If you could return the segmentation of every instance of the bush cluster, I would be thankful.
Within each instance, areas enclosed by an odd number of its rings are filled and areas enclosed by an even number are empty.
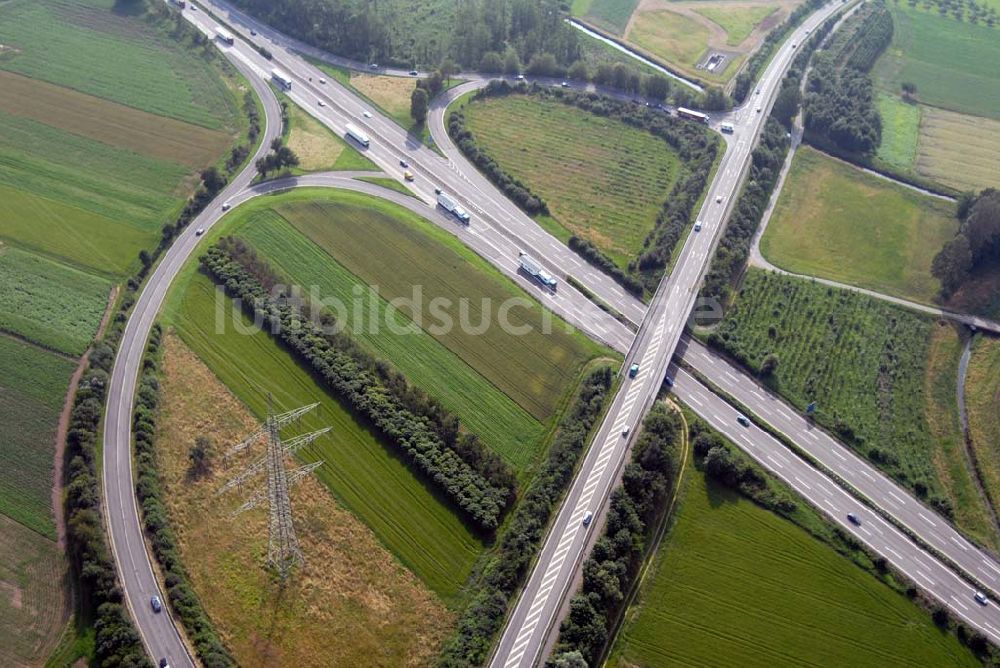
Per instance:
[[[227,668],[237,664],[217,635],[191,586],[179,554],[174,534],[170,527],[157,467],[156,454],[154,450],[157,410],[160,400],[160,388],[157,376],[162,332],[157,323],[151,330],[136,395],[136,400],[132,419],[137,477],[136,482],[136,495],[142,510],[144,526],[155,556],[162,569],[169,602],[184,626],[203,665],[210,668]]]
[[[701,292],[702,298],[715,300],[724,305],[730,296],[732,285],[742,270],[750,250],[750,245],[777,180],[789,146],[789,141],[782,124],[770,117],[765,125],[759,144],[752,154],[749,177],[733,211],[704,282]]]
[[[387,440],[397,446],[416,467],[439,487],[476,525],[488,531],[496,529],[504,512],[515,496],[514,475],[472,437],[460,438],[458,421],[428,399],[426,412],[413,407],[426,400],[402,376],[360,349],[325,311],[318,325],[297,298],[287,290],[273,296],[269,291],[280,282],[273,270],[244,243],[228,238],[201,257],[202,266],[252,315],[261,321],[286,346],[301,358],[358,414],[368,419]],[[432,418],[435,409],[444,418],[437,424]],[[413,398],[408,404],[405,395]]]
[[[591,432],[604,407],[613,379],[611,367],[600,367],[588,375],[559,426],[546,461],[527,489],[496,549],[483,568],[480,586],[458,621],[456,631],[446,644],[438,662],[441,668],[456,668],[485,664],[496,636],[503,625],[510,602],[523,583],[536,556],[553,512],[568,486],[580,457],[584,451]]]
[[[583,566],[583,581],[581,589],[570,601],[570,612],[561,627],[557,646],[548,665],[555,666],[569,654],[578,652],[589,665],[598,665],[611,632],[623,611],[627,596],[640,569],[656,519],[661,516],[674,489],[682,428],[679,416],[661,403],[656,403],[644,420],[642,433],[634,446],[631,460],[623,472],[622,485],[613,492],[603,535],[598,539]]]
[[[98,665],[106,667],[143,668],[150,666],[145,650],[124,603],[113,558],[106,543],[100,508],[101,497],[98,473],[98,430],[102,415],[115,351],[103,342],[95,345],[90,354],[89,367],[80,381],[75,398],[67,436],[68,478],[65,502],[68,546],[67,551],[80,584],[81,607],[93,611],[96,634],[95,652]]]
[[[579,238],[570,241],[570,247],[586,260],[612,277],[628,291],[637,296],[655,289],[705,187],[718,150],[718,141],[697,124],[675,118],[658,110],[595,93],[587,93],[527,84],[512,85],[506,81],[494,80],[474,94],[473,99],[520,94],[558,101],[597,115],[616,119],[633,127],[645,130],[664,141],[680,155],[684,169],[658,214],[654,228],[644,241],[642,254],[629,263],[628,271],[624,271],[592,244]],[[477,164],[487,159],[499,174],[504,173],[476,142],[475,137],[464,127],[464,118],[456,118],[456,129],[461,135],[452,134],[465,154]],[[503,187],[493,171],[485,172],[498,186]],[[507,182],[516,183],[512,177],[503,175]],[[526,194],[533,196],[525,187]]]

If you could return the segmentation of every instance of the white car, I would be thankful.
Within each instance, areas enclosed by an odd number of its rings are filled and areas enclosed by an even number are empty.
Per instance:
[[[756,112],[759,113],[762,111],[762,107],[761,106],[757,106],[759,107],[756,107]]]
[[[323,107],[325,107],[326,106],[324,101],[322,100],[318,100],[317,102],[318,106]]]
[[[363,116],[366,118],[372,118],[373,116],[371,112],[366,110],[364,111],[363,112]]]
[[[988,605],[988,599],[984,593],[977,591],[974,596],[976,602],[983,606]]]
[[[701,231],[702,227],[702,222],[701,220],[697,220],[694,226],[694,231],[698,232]]]
[[[716,198],[716,203],[722,203],[723,199],[722,195],[718,195]]]
[[[584,516],[582,521],[582,525],[586,527],[590,525],[592,521],[593,517],[593,513],[591,511],[587,511]]]
[[[196,232],[196,236],[200,236],[204,234],[205,230],[204,228],[197,228],[195,234]]]
[[[327,83],[326,79],[321,77],[318,80],[320,84],[325,84]]]
[[[630,431],[630,427],[631,426],[627,425],[622,429],[621,434],[623,437],[627,437],[629,435]]]
[[[222,205],[222,207],[221,207],[223,211],[228,211],[231,207],[231,202],[229,201],[225,201]]]

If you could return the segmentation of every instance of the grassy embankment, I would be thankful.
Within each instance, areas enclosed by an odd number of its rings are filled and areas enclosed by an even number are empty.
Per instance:
[[[319,171],[379,171],[378,167],[367,158],[352,147],[343,139],[295,104],[289,101],[288,105],[290,122],[287,144],[296,154],[300,161],[299,166],[293,170],[293,175]]]
[[[958,224],[952,204],[882,180],[804,146],[796,153],[786,185],[781,194],[774,215],[761,241],[761,252],[772,264],[791,272],[830,279],[925,303],[932,303],[939,290],[939,282],[929,272],[934,255],[953,236]]]
[[[969,422],[969,432],[973,449],[983,478],[983,484],[994,503],[1000,503],[1000,422],[997,418],[1000,413],[1000,338],[981,335],[974,341],[965,384],[965,399]]]
[[[776,354],[780,363],[768,383],[800,410],[812,401],[818,402],[817,420],[863,455],[904,483],[933,506],[953,516],[956,524],[973,538],[988,545],[1000,544],[996,529],[976,491],[972,473],[966,465],[953,400],[959,350],[956,331],[929,318],[873,298],[751,268],[736,302],[710,340],[746,364],[756,374],[768,354]]]
[[[817,660],[830,665],[976,665],[975,659],[951,636],[941,633],[924,611],[853,564],[814,536],[830,529],[812,508],[799,504],[795,525],[693,470],[685,478],[677,519],[654,558],[653,568],[617,642],[610,666],[735,665],[766,666],[803,665]]]
[[[644,131],[555,101],[545,101],[523,96],[511,96],[470,102],[463,107],[468,127],[478,143],[504,170],[524,183],[547,203],[551,217],[539,216],[539,223],[558,238],[566,239],[572,234],[591,241],[623,268],[637,255],[682,167],[676,152]]]
[[[752,6],[744,7],[706,5],[705,7],[695,8],[695,12],[707,18],[724,29],[726,33],[726,45],[731,46],[738,46],[768,17],[778,11],[777,5]]]

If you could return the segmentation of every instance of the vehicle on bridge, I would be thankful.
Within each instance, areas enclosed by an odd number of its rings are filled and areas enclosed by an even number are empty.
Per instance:
[[[677,107],[677,116],[706,124],[709,122],[710,118],[707,114],[686,108],[682,107]]]
[[[439,191],[437,199],[438,205],[456,217],[463,224],[468,225],[470,221],[470,216],[467,211],[448,195]]]
[[[290,90],[292,87],[292,81],[288,74],[279,69],[276,68],[271,71],[272,80],[276,82],[283,90]]]
[[[557,287],[557,280],[550,274],[543,269],[539,263],[530,256],[522,252],[519,255],[520,269],[537,281],[544,287],[554,291]]]
[[[231,46],[234,45],[235,41],[234,35],[226,29],[220,26],[216,28],[215,33],[217,38],[221,41]]]
[[[346,132],[346,136],[352,139],[359,144],[367,148],[370,146],[370,139],[368,135],[357,127],[350,123],[347,123],[345,127]]]

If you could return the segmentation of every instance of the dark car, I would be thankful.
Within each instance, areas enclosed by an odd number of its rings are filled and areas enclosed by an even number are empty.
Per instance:
[[[256,30],[252,29],[251,29],[250,33],[252,36],[256,36],[258,34]],[[162,662],[161,663],[166,660],[164,659],[160,661]]]
[[[750,426],[750,421],[746,416],[742,414],[738,414],[736,419],[739,424],[745,427]]]
[[[150,602],[152,609],[155,613],[160,613],[162,610],[162,603],[158,596],[155,595],[151,597]]]
[[[848,513],[847,518],[851,523],[857,526],[861,526],[861,521],[859,517],[854,513]]]
[[[409,73],[410,76],[418,76],[418,74],[419,74],[417,70],[411,70]]]
[[[634,363],[630,366],[628,374],[629,378],[635,378],[639,371],[639,364]]]
[[[159,662],[159,668],[169,668],[169,664],[166,658],[161,658]]]
[[[674,381],[672,377],[666,376],[664,380],[664,382],[668,388],[672,388],[674,385]]]
[[[408,161],[401,159],[399,162],[400,167],[404,168],[404,169],[409,167]]]

